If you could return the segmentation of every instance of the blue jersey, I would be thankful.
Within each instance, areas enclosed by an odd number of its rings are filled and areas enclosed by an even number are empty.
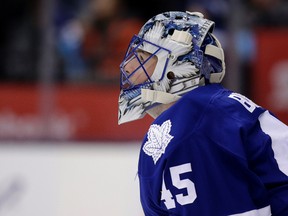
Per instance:
[[[140,193],[142,206],[146,216],[180,215],[185,216],[226,216],[230,215],[245,216],[288,216],[288,127],[277,119],[266,110],[260,107],[242,95],[230,91],[217,84],[212,84],[204,87],[199,87],[183,96],[180,100],[158,117],[149,128],[142,145],[139,159],[138,172],[140,184]]]

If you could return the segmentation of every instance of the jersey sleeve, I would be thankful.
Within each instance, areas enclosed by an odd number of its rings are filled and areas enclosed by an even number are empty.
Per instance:
[[[236,121],[240,122],[241,135],[243,140],[244,150],[247,158],[249,169],[256,174],[260,181],[265,187],[268,193],[269,201],[272,213],[273,216],[288,215],[288,126],[281,122],[268,111],[260,107],[245,97],[239,94],[231,93],[228,97],[234,100],[230,100],[229,103],[240,102],[237,104],[233,104],[233,106],[228,106],[233,110],[229,110],[232,114]]]
[[[271,209],[273,215],[288,215],[288,127],[272,115],[267,110],[259,116],[259,128],[255,128],[255,131],[251,135],[248,144],[248,155],[250,162],[251,169],[256,173],[264,184],[269,194]],[[249,148],[249,146],[256,146],[253,148]],[[255,145],[257,143],[262,146]]]

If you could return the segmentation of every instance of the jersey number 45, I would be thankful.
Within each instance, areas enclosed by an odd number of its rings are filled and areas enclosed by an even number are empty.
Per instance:
[[[180,179],[180,175],[185,173],[192,172],[192,168],[190,163],[186,163],[178,166],[170,167],[170,171],[171,179],[173,186],[174,186],[179,189],[186,189],[187,191],[187,195],[181,194],[177,194],[173,196],[169,189],[166,188],[165,182],[163,177],[162,189],[161,200],[164,200],[164,203],[167,209],[171,209],[176,207],[175,199],[177,203],[181,205],[185,205],[193,203],[197,196],[194,183],[189,179]]]

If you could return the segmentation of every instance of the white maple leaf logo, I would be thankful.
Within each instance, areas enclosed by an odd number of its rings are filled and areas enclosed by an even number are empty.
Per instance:
[[[143,151],[148,155],[152,157],[155,165],[161,155],[165,153],[165,150],[172,138],[174,137],[169,134],[171,130],[172,125],[170,120],[166,120],[161,126],[156,124],[151,125],[148,131],[148,141],[146,141],[143,147]]]

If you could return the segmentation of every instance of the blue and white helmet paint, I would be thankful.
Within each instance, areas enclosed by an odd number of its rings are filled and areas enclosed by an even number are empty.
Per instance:
[[[219,42],[213,34],[214,22],[204,18],[202,14],[198,12],[186,12],[172,11],[159,14],[147,21],[141,29],[139,33],[132,38],[124,59],[120,66],[121,71],[118,122],[120,124],[142,118],[151,108],[160,104],[166,104],[177,101],[183,95],[199,86],[211,83],[220,83],[225,75],[225,67],[223,51]],[[129,79],[139,71],[144,72],[147,77],[147,81],[139,84],[133,84]],[[157,63],[151,76],[146,72],[145,65],[153,56],[157,56]],[[140,65],[131,73],[125,72],[125,65],[132,59],[137,59]],[[139,49],[152,54],[149,58],[143,61],[139,58],[138,53]]]

